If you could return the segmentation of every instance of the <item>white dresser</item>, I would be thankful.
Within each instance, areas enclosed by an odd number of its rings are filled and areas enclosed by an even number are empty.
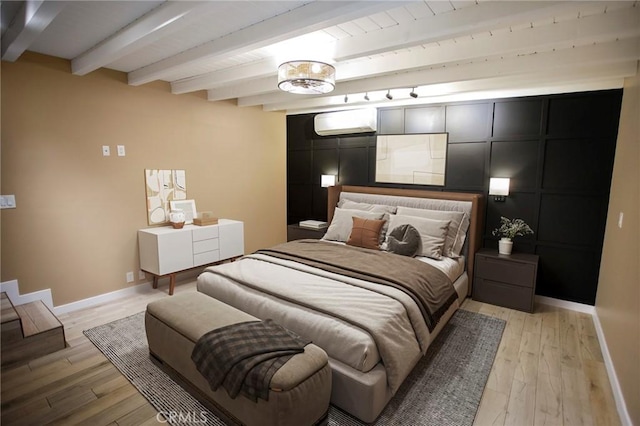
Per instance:
[[[244,254],[244,239],[243,222],[226,219],[219,219],[218,224],[205,226],[186,225],[181,229],[175,229],[169,226],[142,229],[138,231],[140,266],[142,270],[154,275],[153,287],[157,289],[157,280],[159,276],[170,275],[170,285],[169,294],[172,295],[175,285],[175,273],[196,267],[234,258]]]

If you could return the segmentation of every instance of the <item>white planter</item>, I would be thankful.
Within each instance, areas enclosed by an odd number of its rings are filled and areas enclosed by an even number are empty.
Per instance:
[[[498,241],[499,249],[499,254],[506,255],[510,255],[512,251],[513,243],[509,238],[502,238],[502,239]]]

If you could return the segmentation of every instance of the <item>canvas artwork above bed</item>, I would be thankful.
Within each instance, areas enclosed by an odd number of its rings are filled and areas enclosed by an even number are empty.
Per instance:
[[[327,352],[332,370],[332,403],[366,422],[374,421],[443,327],[470,292],[473,260],[480,243],[482,195],[379,188],[337,186],[329,188],[329,227],[323,239],[294,241],[258,251],[235,262],[209,267],[198,277],[198,291],[262,319],[269,318],[320,346]]]

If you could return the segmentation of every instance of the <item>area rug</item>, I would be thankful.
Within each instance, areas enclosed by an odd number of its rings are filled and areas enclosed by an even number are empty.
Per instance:
[[[458,310],[447,324],[374,424],[382,426],[401,425],[424,426],[467,426],[472,424],[505,326],[505,321],[465,310]],[[144,326],[143,312],[113,322],[84,331],[84,333],[151,403],[160,413],[164,413],[171,425],[202,424],[224,426],[224,422],[176,383],[159,367],[152,361],[149,355]],[[364,423],[335,407],[330,406],[328,426],[360,426]]]

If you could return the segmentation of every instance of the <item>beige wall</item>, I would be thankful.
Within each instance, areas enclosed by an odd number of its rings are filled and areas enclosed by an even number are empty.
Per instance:
[[[51,287],[55,306],[139,284],[136,229],[147,227],[144,180],[144,169],[186,169],[187,196],[196,200],[198,210],[211,210],[219,217],[245,221],[245,249],[246,253],[286,240],[286,121],[284,113],[267,113],[258,108],[240,108],[229,102],[208,102],[204,93],[172,96],[168,83],[156,83],[135,87],[126,85],[126,74],[107,70],[100,70],[83,77],[71,75],[69,61],[28,53],[15,63],[2,62],[2,133],[1,174],[2,194],[16,194],[18,209],[3,210],[1,218],[1,281],[17,279],[23,294]],[[124,274],[133,270],[137,282],[127,285]],[[101,145],[109,145],[113,155],[104,158],[101,153]],[[116,156],[116,145],[126,145],[126,157]]]
[[[623,99],[605,237],[596,303],[596,310],[631,419],[633,424],[640,425],[640,229],[639,225],[640,215],[639,197],[640,193],[640,77],[626,79]],[[624,212],[623,228],[618,227],[619,212]]]

